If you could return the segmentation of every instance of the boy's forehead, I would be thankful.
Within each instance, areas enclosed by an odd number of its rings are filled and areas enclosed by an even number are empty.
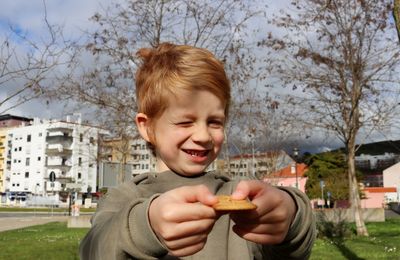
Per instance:
[[[204,106],[212,106],[219,108],[214,111],[219,114],[222,112],[223,116],[225,113],[225,108],[226,104],[219,99],[217,95],[216,95],[210,91],[206,90],[191,90],[181,89],[175,93],[168,94],[168,103],[166,107],[167,109],[172,108],[183,107],[186,109],[181,111],[182,114],[191,112],[190,111],[193,107],[194,103],[200,102],[204,102]],[[215,100],[211,97],[204,98],[204,93],[211,95],[215,97]],[[218,99],[217,103],[210,103]],[[216,111],[220,109],[220,112]]]

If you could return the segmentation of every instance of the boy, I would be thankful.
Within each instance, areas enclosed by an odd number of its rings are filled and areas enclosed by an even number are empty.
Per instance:
[[[230,100],[230,84],[222,65],[208,50],[187,46],[182,46],[165,43],[154,49],[141,49],[137,54],[144,60],[136,75],[136,87],[138,106],[136,122],[140,135],[148,142],[156,156],[156,172],[143,174],[126,183],[109,191],[92,219],[92,228],[80,244],[81,259],[240,259],[305,259],[309,257],[315,234],[314,219],[308,198],[296,189],[284,188],[275,188],[260,181],[252,180],[237,182],[215,172],[205,172],[206,167],[219,155],[224,138],[224,128],[227,118]],[[215,211],[212,206],[217,203],[216,194],[232,194],[232,199],[243,199],[248,198],[257,205],[257,209],[242,213],[221,214]]]

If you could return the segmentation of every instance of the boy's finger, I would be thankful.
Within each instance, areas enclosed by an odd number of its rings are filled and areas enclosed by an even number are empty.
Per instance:
[[[265,183],[259,181],[253,180],[249,181],[242,181],[238,183],[235,190],[231,195],[233,199],[244,199],[248,197],[253,197],[257,195],[260,192],[265,189]]]
[[[208,206],[212,206],[214,204],[218,202],[218,200],[216,196],[210,192],[208,188],[204,185],[199,185],[195,186],[186,186],[176,189],[177,193],[175,195],[179,196],[180,199],[184,202],[192,203],[197,202],[199,202]]]
[[[212,208],[208,206],[206,206],[201,203],[185,203],[187,204],[182,204],[178,206],[174,207],[173,211],[171,210],[166,217],[169,220],[175,222],[181,222],[198,220],[207,219],[216,219],[217,215],[216,211]]]

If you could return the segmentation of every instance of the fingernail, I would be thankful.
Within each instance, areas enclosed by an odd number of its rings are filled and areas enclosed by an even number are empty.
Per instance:
[[[238,190],[240,191],[234,191],[231,196],[232,198],[237,199],[242,199],[246,196],[245,195],[242,191]]]

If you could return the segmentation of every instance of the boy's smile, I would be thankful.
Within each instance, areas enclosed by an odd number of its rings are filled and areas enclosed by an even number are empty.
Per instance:
[[[224,139],[225,107],[223,103],[215,95],[208,91],[202,90],[191,91],[187,90],[179,90],[176,94],[169,97],[168,106],[161,116],[155,122],[153,131],[155,139],[155,147],[157,158],[157,171],[172,170],[182,175],[191,176],[201,174],[212,161],[215,160],[221,148]]]

